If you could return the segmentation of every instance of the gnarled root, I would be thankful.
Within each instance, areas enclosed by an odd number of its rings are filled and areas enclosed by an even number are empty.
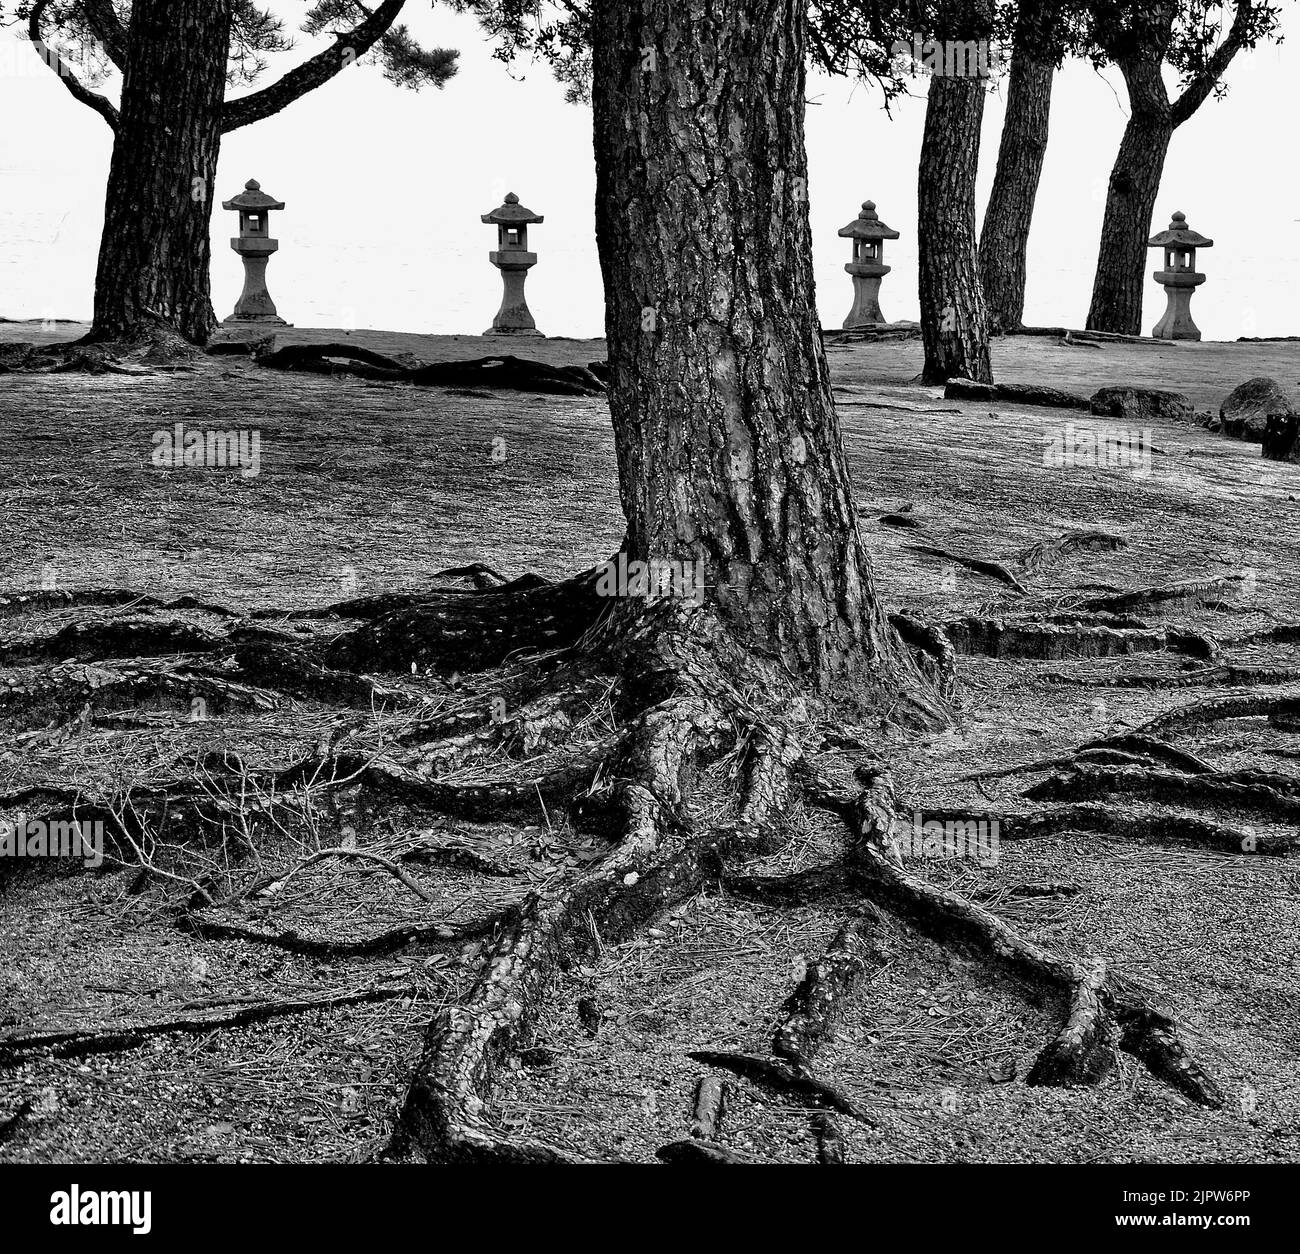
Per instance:
[[[879,913],[867,904],[861,916],[846,923],[839,929],[823,956],[808,969],[804,978],[784,1005],[785,1017],[774,1034],[772,1052],[799,1067],[809,1068],[822,1043],[832,1030],[841,1000],[848,994],[871,966],[879,966],[884,961],[874,946],[873,936],[879,922]]]
[[[618,785],[622,835],[618,845],[596,869],[554,894],[534,893],[517,923],[502,936],[466,1004],[443,1011],[430,1027],[425,1049],[410,1088],[395,1149],[405,1149],[412,1141],[428,1159],[460,1161],[557,1161],[567,1157],[547,1147],[503,1137],[484,1118],[494,1070],[506,1052],[526,1038],[564,946],[590,915],[604,937],[625,935],[648,917],[692,892],[704,876],[702,853],[686,832],[681,815],[683,776],[701,741],[721,731],[719,711],[707,702],[686,695],[647,712],[634,736],[627,763],[639,767],[644,781]]]
[[[1027,1084],[1051,1086],[1086,1085],[1099,1083],[1113,1069],[1116,1031],[1113,1019],[1107,1012],[1103,1000],[1105,977],[1104,964],[1098,963],[1090,968],[1077,968],[1070,997],[1068,1018],[1057,1037],[1041,1052],[1026,1078]]]
[[[503,1060],[531,1043],[558,973],[591,947],[625,938],[708,883],[769,905],[832,902],[841,926],[784,1003],[768,1054],[697,1050],[709,1092],[720,1095],[719,1070],[780,1093],[812,1111],[821,1162],[844,1160],[838,1116],[869,1121],[869,1112],[813,1067],[858,987],[882,961],[877,942],[885,911],[922,933],[1003,967],[1036,999],[1062,1007],[1062,1027],[1030,1072],[1031,1083],[1099,1083],[1121,1048],[1194,1100],[1213,1106],[1222,1096],[1181,1045],[1175,1023],[1118,974],[1050,952],[983,906],[911,872],[888,842],[898,816],[888,777],[863,767],[861,794],[841,794],[818,776],[812,746],[850,745],[846,730],[819,727],[825,713],[761,652],[742,649],[709,610],[664,598],[640,604],[597,596],[595,571],[556,585],[466,567],[470,587],[356,601],[300,616],[299,626],[221,616],[218,631],[173,618],[144,618],[127,602],[124,622],[75,623],[9,643],[15,657],[145,651],[203,653],[203,661],[120,662],[96,691],[90,666],[47,671],[29,693],[13,690],[0,704],[15,720],[33,710],[73,713],[83,697],[120,716],[136,698],[179,700],[200,685],[233,714],[295,707],[282,696],[309,696],[343,707],[311,743],[255,770],[233,752],[203,759],[202,781],[171,778],[115,801],[59,786],[14,791],[0,806],[113,818],[121,860],[190,891],[178,925],[204,939],[244,941],[304,954],[362,959],[415,945],[444,952],[469,940],[485,942],[486,959],[468,992],[432,1019],[404,1103],[391,1152],[436,1160],[554,1162],[577,1155],[503,1131],[493,1116],[493,1091]],[[1240,831],[1191,816],[1113,814],[1093,799],[1119,794],[1220,800],[1290,817],[1300,794],[1271,774],[1223,772],[1161,739],[1168,727],[1256,712],[1284,718],[1300,712],[1300,698],[1252,691],[1018,770],[1068,770],[1039,787],[1073,804],[1027,816],[1002,816],[1004,840],[1078,829],[1154,839],[1181,837],[1225,847]],[[264,893],[256,921],[239,911],[258,887],[358,881],[358,864],[372,873],[365,886],[398,901],[402,911],[369,936],[350,936],[337,925],[305,929]],[[847,830],[843,857],[780,878],[744,874],[738,860],[771,850],[796,799],[841,817]],[[1040,641],[1091,631],[1121,651],[1170,646],[1170,632],[1113,617],[1077,615],[1035,625]],[[692,1136],[659,1152],[667,1161],[744,1161],[726,1145],[717,1103],[698,1102]],[[951,690],[956,649],[944,629],[898,617],[899,635],[941,689]],[[215,847],[239,868],[244,889],[181,866],[148,857],[159,834],[181,849]],[[558,867],[521,868],[531,844],[499,829],[525,822],[540,836],[573,839]],[[455,885],[473,879],[481,896],[463,914],[441,908],[425,877],[450,869]],[[700,804],[702,778],[726,791],[718,806]]]
[[[1120,1047],[1141,1060],[1153,1073],[1204,1106],[1219,1107],[1224,1099],[1216,1085],[1186,1053],[1171,1017],[1147,1005],[1131,983],[1098,973],[1094,975],[1021,936],[1016,930],[984,908],[948,890],[932,885],[907,870],[893,855],[887,841],[893,815],[892,794],[887,777],[879,775],[859,797],[847,857],[871,897],[941,943],[960,946],[996,963],[1041,996],[1069,998],[1069,1012],[1063,1032],[1047,1047],[1047,1057],[1033,1068],[1040,1082],[1063,1076],[1072,1084],[1099,1073],[1101,1049],[1111,1029],[1103,1020],[1111,1014],[1117,1026]]]

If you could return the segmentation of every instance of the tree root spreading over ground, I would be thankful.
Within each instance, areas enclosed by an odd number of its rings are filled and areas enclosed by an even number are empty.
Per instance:
[[[101,819],[110,831],[109,865],[128,868],[169,898],[173,923],[193,934],[324,956],[379,954],[419,945],[437,953],[478,939],[485,951],[473,985],[432,1020],[387,1154],[439,1160],[557,1162],[573,1155],[503,1131],[493,1117],[494,1075],[527,1047],[556,974],[603,946],[628,938],[709,883],[772,906],[818,902],[842,912],[842,926],[783,1003],[768,1055],[701,1049],[690,1055],[703,1069],[690,1134],[659,1151],[663,1161],[745,1162],[725,1141],[726,1073],[808,1109],[822,1163],[844,1160],[841,1119],[870,1121],[871,1114],[817,1071],[817,1056],[854,992],[883,961],[875,940],[886,917],[1006,973],[1029,1000],[1055,1009],[1061,1023],[1026,1078],[1033,1085],[1096,1085],[1125,1051],[1193,1102],[1217,1108],[1224,1095],[1180,1041],[1177,1024],[1132,981],[1097,961],[1079,962],[1030,940],[987,906],[927,881],[897,838],[906,812],[885,769],[868,756],[847,792],[813,763],[824,746],[883,744],[887,720],[852,737],[811,704],[769,660],[742,650],[708,609],[669,599],[600,600],[593,571],[558,585],[467,567],[446,576],[472,585],[349,602],[327,613],[239,615],[189,599],[168,604],[115,592],[37,593],[0,599],[0,619],[47,614],[45,626],[9,632],[0,646],[0,719],[13,747],[109,727],[128,735],[204,704],[207,712],[268,714],[304,697],[330,707],[318,750],[279,767],[253,770],[234,752],[173,765],[146,785],[98,796],[45,782],[0,796],[0,811],[49,821]],[[1191,703],[1070,753],[969,777],[1044,776],[1021,795],[1054,806],[1014,815],[927,811],[938,820],[998,817],[1006,841],[1067,833],[1285,855],[1296,841],[1187,810],[1223,806],[1294,830],[1300,817],[1300,784],[1270,771],[1225,771],[1171,743],[1174,733],[1223,720],[1265,716],[1280,730],[1298,730],[1300,694],[1270,692],[1258,678],[1249,689]],[[959,652],[1026,658],[1107,657],[1160,650],[1217,656],[1223,646],[1205,637],[1118,616],[1122,609],[1217,593],[1222,580],[1168,595],[1114,595],[1047,618],[929,624],[894,616],[902,638],[942,689],[951,690]],[[409,890],[425,918],[363,937],[313,935],[248,919],[244,911],[325,860],[343,861]],[[204,1006],[167,1020],[0,1032],[0,1066],[39,1053],[69,1054],[129,1048],[143,1039],[404,994],[402,986],[379,984],[318,997]],[[519,826],[537,815],[587,841],[571,869],[523,882],[502,849],[430,837],[416,846],[371,848],[382,817],[392,810]],[[795,804],[833,813],[843,826],[838,856],[786,876],[752,875],[748,862],[781,845],[784,817]],[[423,885],[429,867],[513,888],[513,896],[485,899],[463,917],[435,917],[444,898]],[[1207,667],[1188,682],[1215,683],[1222,667]],[[315,843],[283,839],[310,830]]]

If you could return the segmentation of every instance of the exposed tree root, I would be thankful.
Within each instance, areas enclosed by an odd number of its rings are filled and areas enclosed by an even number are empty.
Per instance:
[[[616,784],[616,809],[622,813],[620,842],[604,861],[567,889],[532,894],[517,923],[502,936],[466,1004],[441,1014],[431,1026],[424,1053],[409,1092],[396,1151],[413,1141],[428,1158],[480,1161],[558,1161],[567,1157],[546,1146],[504,1138],[488,1126],[483,1114],[493,1072],[504,1052],[528,1031],[563,945],[590,918],[604,937],[624,935],[644,919],[689,894],[701,882],[713,841],[691,841],[679,816],[684,776],[701,744],[723,731],[717,707],[695,696],[685,696],[648,710],[623,757],[636,781]],[[761,815],[751,814],[742,818],[745,827],[761,826]]]
[[[671,1164],[682,1164],[753,1165],[755,1160],[721,1144],[695,1139],[690,1139],[667,1144],[655,1152],[660,1161]]]
[[[1300,643],[1300,623],[1280,623],[1272,627],[1255,632],[1242,637],[1234,638],[1230,643],[1233,648],[1259,644],[1275,643],[1280,644],[1293,644]]]
[[[712,1075],[706,1075],[699,1081],[696,1090],[691,1129],[692,1138],[712,1142],[716,1140],[719,1125],[725,1113],[729,1094],[729,1087],[725,1082]]]
[[[76,717],[83,725],[100,720],[103,716],[137,709],[143,705],[168,704],[190,719],[213,717],[237,710],[264,711],[276,709],[281,703],[274,693],[212,675],[161,663],[117,663],[107,667],[75,664],[51,667],[30,676],[12,676],[0,690],[0,725],[15,728]]]
[[[980,781],[1004,778],[1017,774],[1031,773],[1068,767],[1080,762],[1122,764],[1135,764],[1145,760],[1169,765],[1191,774],[1212,773],[1216,768],[1195,755],[1149,736],[1136,733],[1122,733],[1117,735],[1088,742],[1068,754],[1033,761],[1004,768],[994,768],[959,777],[956,782]]]
[[[1220,600],[1239,591],[1250,580],[1247,572],[1241,571],[1224,575],[1186,580],[1164,585],[1086,599],[1078,603],[1078,608],[1089,611],[1121,613],[1141,607],[1177,603],[1201,603]]]
[[[556,585],[464,567],[475,587],[348,602],[311,615],[353,620],[335,635],[289,632],[240,620],[225,637],[175,621],[109,620],[51,634],[37,650],[203,652],[215,666],[120,665],[99,685],[90,666],[46,673],[53,696],[0,692],[0,714],[72,708],[81,698],[123,711],[136,701],[183,699],[199,683],[232,708],[266,709],[284,693],[407,720],[382,735],[363,717],[327,726],[319,749],[285,769],[250,770],[231,753],[204,765],[201,780],[170,780],[121,798],[87,800],[72,789],[29,789],[0,799],[0,806],[112,815],[122,836],[117,853],[138,870],[194,887],[208,908],[181,911],[177,924],[194,935],[328,957],[381,955],[415,944],[438,947],[486,939],[486,961],[468,994],[431,1021],[391,1149],[440,1161],[559,1162],[574,1154],[502,1131],[491,1115],[495,1076],[504,1059],[530,1045],[556,975],[580,955],[627,936],[718,878],[729,892],[773,905],[832,902],[844,923],[785,1003],[769,1055],[700,1050],[694,1060],[747,1078],[813,1109],[821,1162],[844,1160],[836,1113],[867,1121],[867,1110],[811,1070],[853,988],[883,959],[876,943],[884,909],[918,931],[1005,969],[1036,999],[1061,1008],[1063,1025],[1030,1072],[1030,1083],[1099,1083],[1122,1048],[1194,1100],[1212,1106],[1222,1097],[1179,1042],[1175,1023],[1118,974],[1050,952],[976,902],[935,886],[905,867],[888,840],[899,818],[887,776],[862,766],[863,793],[845,797],[820,779],[804,752],[840,734],[817,735],[822,714],[769,658],[740,648],[710,611],[668,598],[639,603],[596,595],[596,571]],[[221,908],[217,883],[150,855],[149,835],[251,848],[260,824],[298,842],[268,870],[253,851],[245,897],[333,856],[371,862],[428,902],[435,899],[405,867],[450,864],[498,878],[516,874],[484,850],[441,841],[368,848],[354,836],[392,814],[430,812],[484,819],[570,824],[587,838],[589,860],[468,921],[421,919],[368,937],[302,933]],[[1173,712],[1137,731],[1092,742],[1071,754],[992,774],[1068,769],[1036,786],[1068,802],[1122,795],[1212,801],[1291,819],[1300,808],[1300,786],[1263,772],[1223,772],[1159,738],[1170,727],[1250,713],[1300,715],[1300,698],[1249,692]],[[1160,648],[1211,648],[1206,639],[1098,611],[1004,624],[972,619],[945,629],[897,616],[897,631],[938,686],[951,689],[957,649],[1007,648],[1006,656],[1065,656],[1083,642],[1097,657]],[[997,816],[1008,841],[1068,830],[1240,850],[1251,831],[1176,812],[1134,815],[1099,804],[1072,804],[1030,816]],[[773,846],[795,797],[845,819],[846,847],[841,859],[791,875],[768,879],[723,869]],[[721,1142],[722,1083],[713,1074],[700,1085],[690,1137],[659,1152],[666,1161],[745,1161]],[[414,667],[447,675],[446,691],[428,699],[381,680]],[[295,1013],[261,1002],[210,1010],[214,1016]],[[697,789],[704,774],[730,791],[701,808]],[[329,813],[325,837],[308,822],[320,802]],[[1293,842],[1261,837],[1256,852],[1282,852]],[[187,1030],[128,1023],[120,1035]],[[461,675],[496,670],[468,691]],[[853,743],[869,759],[875,744]]]
[[[1252,828],[1167,809],[1154,814],[1129,812],[1110,805],[1099,805],[1083,802],[1025,815],[967,809],[926,808],[926,819],[940,822],[998,824],[998,838],[1005,842],[1040,839],[1067,833],[1096,833],[1139,844],[1185,845],[1229,853],[1286,854],[1300,844],[1300,834],[1278,835],[1257,832]],[[844,874],[840,867],[818,868],[818,873],[827,878]]]
[[[1089,412],[1091,402],[1086,398],[1048,387],[1020,384],[1003,384],[983,383],[966,379],[952,379],[945,385],[944,399],[955,399],[1023,404],[1043,407],[1072,409]]]
[[[1095,529],[1086,529],[1067,532],[1050,540],[1038,542],[1022,551],[1016,556],[1016,564],[1027,574],[1033,574],[1044,568],[1052,566],[1077,552],[1115,551],[1128,546],[1128,541],[1123,537]]]
[[[1099,1083],[1113,1068],[1117,1029],[1102,1003],[1105,978],[1104,965],[1099,963],[1090,969],[1078,969],[1070,997],[1068,1018],[1057,1037],[1041,1052],[1026,1078],[1026,1084],[1052,1086]]]
[[[735,1052],[702,1050],[689,1053],[691,1059],[709,1065],[724,1068],[784,1096],[815,1107],[834,1110],[865,1122],[874,1122],[863,1108],[833,1087],[817,1079],[800,1066],[777,1058]]]
[[[945,623],[942,627],[956,652],[1008,659],[1061,660],[1076,658],[1101,658],[1167,650],[1208,658],[1216,655],[1218,646],[1210,638],[1173,628],[1152,627],[1140,621],[1089,615],[1063,615],[1056,618],[1026,619],[993,619],[969,617]]]
[[[354,344],[295,344],[253,353],[257,364],[270,368],[326,374],[350,374],[372,380],[400,382],[426,386],[451,386],[500,389],[569,396],[592,396],[605,394],[605,385],[592,369],[579,366],[558,366],[508,355],[411,366]]]
[[[259,609],[251,614],[252,619],[274,619],[296,622],[343,618],[373,621],[397,610],[410,610],[444,598],[451,592],[463,595],[491,589],[520,591],[528,588],[549,586],[549,581],[531,573],[510,581],[486,564],[475,562],[465,566],[445,569],[430,576],[431,585],[467,579],[473,585],[472,589],[461,587],[434,588],[421,593],[384,593],[351,598],[322,607]]]
[[[689,1056],[696,1061],[728,1070],[782,1096],[823,1111],[836,1111],[870,1123],[871,1116],[857,1103],[813,1074],[812,1066],[817,1052],[832,1032],[842,1004],[870,966],[882,966],[884,959],[875,946],[874,933],[882,920],[875,908],[865,903],[857,917],[842,925],[820,960],[811,966],[783,1006],[783,1018],[774,1032],[771,1057],[728,1051],[693,1051]],[[842,1160],[842,1140],[839,1145]]]
[[[1028,591],[1020,582],[1013,573],[1000,563],[968,555],[957,554],[941,547],[926,545],[906,545],[907,549],[959,565],[1000,582],[1023,594]]]
[[[889,782],[883,774],[859,796],[848,857],[871,897],[941,943],[960,946],[990,960],[1043,995],[1071,1000],[1065,1033],[1069,1041],[1081,1043],[1077,1050],[1057,1038],[1048,1046],[1049,1058],[1038,1071],[1039,1078],[1066,1075],[1070,1083],[1084,1082],[1096,1070],[1098,1031],[1078,1031],[1088,1025],[1089,971],[1029,941],[996,916],[975,903],[920,879],[892,857],[887,844],[893,813]],[[1170,1017],[1148,1005],[1129,982],[1106,975],[1095,992],[1118,1026],[1120,1047],[1138,1057],[1154,1073],[1203,1106],[1220,1107],[1224,1098],[1214,1083],[1186,1053]]]
[[[569,753],[559,765],[540,774],[520,777],[516,771],[502,778],[481,777],[457,782],[424,779],[421,775],[395,765],[372,764],[361,768],[363,786],[376,795],[431,809],[446,815],[470,819],[522,819],[530,822],[544,815],[548,807],[559,809],[586,792],[622,737],[616,735],[579,751]]]
[[[1215,803],[1284,820],[1300,819],[1300,779],[1294,776],[1252,771],[1206,773],[1195,775],[1156,770],[1141,766],[1095,766],[1080,764],[1066,774],[1051,776],[1026,790],[1025,796],[1034,800],[1071,801],[1120,794],[1150,797],[1180,804],[1200,802]]]
[[[942,697],[948,698],[956,691],[956,651],[950,638],[940,626],[922,621],[900,613],[890,614],[890,622],[905,644],[914,650],[913,656],[921,673],[930,681]]]
[[[449,945],[490,936],[517,920],[518,907],[510,906],[492,911],[478,918],[454,924],[450,922],[405,925],[378,933],[372,936],[353,940],[304,936],[294,929],[272,932],[240,924],[223,922],[197,913],[185,913],[178,918],[177,925],[181,930],[204,939],[217,940],[233,940],[265,945],[302,955],[318,957],[361,957],[387,955],[414,945]]]
[[[110,338],[106,333],[93,331],[76,341],[52,344],[14,344],[5,346],[9,370],[40,374],[77,373],[146,376],[159,372],[196,369],[203,359],[203,353],[187,340],[158,312],[141,309],[136,327],[129,338]]]
[[[777,1029],[772,1044],[773,1053],[799,1067],[809,1068],[819,1048],[832,1029],[842,999],[851,991],[870,965],[883,965],[883,959],[875,948],[873,936],[880,922],[878,912],[867,906],[863,915],[843,925],[837,933],[822,958],[812,965],[784,1006],[785,1017]]]
[[[1051,673],[1038,676],[1045,682],[1088,687],[1163,688],[1222,685],[1239,686],[1268,686],[1300,682],[1300,667],[1265,667],[1230,665],[1226,664],[1183,671],[1178,673],[1130,674],[1085,677]]]
[[[302,656],[299,649],[285,645],[265,643],[246,643],[235,648],[234,659],[242,672],[250,681],[290,694],[354,708],[378,711],[409,710],[424,703],[398,688],[382,684],[354,672],[334,670],[317,664]]]
[[[1231,719],[1266,716],[1271,720],[1294,718],[1300,714],[1300,695],[1282,695],[1266,693],[1234,693],[1186,705],[1154,717],[1136,729],[1139,734],[1154,738],[1160,738],[1172,733]]]
[[[125,589],[112,588],[71,590],[45,589],[0,595],[0,619],[32,613],[87,608],[116,608],[157,609],[174,611],[190,609],[228,617],[237,617],[236,611],[224,606],[187,596],[169,600],[162,600]]]
[[[402,672],[416,665],[420,670],[475,671],[494,666],[523,651],[547,651],[567,648],[575,643],[610,605],[596,594],[598,574],[595,570],[561,584],[540,584],[519,588],[508,585],[468,595],[448,592],[421,599],[420,603],[397,610],[317,648],[317,659],[322,664],[348,670]]]
[[[34,665],[45,661],[88,660],[129,657],[133,658],[206,653],[220,648],[225,642],[223,638],[181,620],[122,619],[101,622],[68,624],[51,634],[0,645],[0,666],[9,667]]]
[[[1017,335],[1063,338],[1067,337],[1082,342],[1115,343],[1132,343],[1150,347],[1159,345],[1160,341],[1145,336],[1099,331],[1086,331],[1062,327],[1031,327],[1022,325],[1016,328],[1013,333]]]
[[[417,992],[412,986],[391,984],[364,989],[278,1000],[247,997],[216,1000],[187,1007],[190,1013],[171,1018],[97,1024],[47,1031],[20,1030],[0,1033],[0,1066],[12,1066],[33,1056],[72,1057],[134,1049],[151,1037],[187,1033],[201,1033],[325,1009],[409,997]]]
[[[839,1165],[845,1163],[845,1152],[843,1136],[838,1120],[829,1112],[819,1112],[812,1117],[812,1124],[818,1145],[818,1157],[820,1165]]]
[[[840,864],[818,866],[786,876],[744,876],[728,874],[722,878],[722,886],[730,893],[765,905],[800,905],[823,900],[848,888],[849,883],[846,869]]]

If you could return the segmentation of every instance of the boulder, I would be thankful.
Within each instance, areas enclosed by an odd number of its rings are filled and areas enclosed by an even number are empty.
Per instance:
[[[1221,430],[1225,434],[1241,439],[1259,443],[1263,441],[1269,415],[1289,415],[1297,412],[1292,395],[1279,383],[1270,377],[1260,376],[1247,381],[1232,391],[1225,399],[1220,407]]]
[[[1194,406],[1185,394],[1159,389],[1116,386],[1099,389],[1090,399],[1090,411],[1093,415],[1118,418],[1130,424],[1140,424],[1157,421],[1189,422],[1194,420]]]

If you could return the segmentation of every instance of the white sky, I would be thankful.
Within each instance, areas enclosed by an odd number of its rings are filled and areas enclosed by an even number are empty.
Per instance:
[[[545,67],[519,67],[515,78],[495,60],[472,19],[414,0],[405,19],[424,42],[461,49],[461,71],[444,91],[403,92],[385,82],[375,67],[357,66],[273,118],[225,137],[219,171],[218,194],[227,199],[251,176],[289,206],[272,221],[283,248],[270,264],[269,283],[282,315],[294,323],[478,334],[488,325],[499,302],[500,279],[485,259],[495,232],[478,219],[512,190],[546,219],[529,237],[541,260],[528,279],[528,298],[541,329],[551,335],[597,336],[604,327],[595,237],[589,109],[568,105]],[[1239,56],[1230,70],[1228,99],[1209,102],[1175,134],[1152,229],[1161,230],[1176,208],[1217,245],[1197,259],[1209,278],[1193,300],[1193,314],[1208,339],[1300,333],[1295,295],[1300,277],[1300,173],[1297,133],[1300,14],[1288,3],[1284,26],[1292,41]],[[111,135],[100,118],[74,101],[27,45],[0,33],[0,316],[85,317],[90,311]],[[835,236],[868,196],[903,238],[887,246],[881,302],[887,318],[916,318],[916,173],[925,101],[902,100],[888,119],[875,92],[841,80],[814,79],[809,89],[810,196],[820,310],[826,326],[839,326],[851,303],[847,242]],[[1027,322],[1082,326],[1088,306],[1106,183],[1128,109],[1121,80],[1075,63],[1057,79],[1048,154],[1030,244]],[[214,296],[219,317],[229,313],[241,285],[240,263],[228,247],[235,216],[214,212]],[[994,169],[1002,112],[1001,93],[993,93],[986,114],[980,173],[981,210]],[[1162,291],[1149,280],[1142,326],[1148,331],[1164,310]],[[317,47],[304,39],[263,80]],[[272,6],[292,20],[306,5],[284,1]]]

